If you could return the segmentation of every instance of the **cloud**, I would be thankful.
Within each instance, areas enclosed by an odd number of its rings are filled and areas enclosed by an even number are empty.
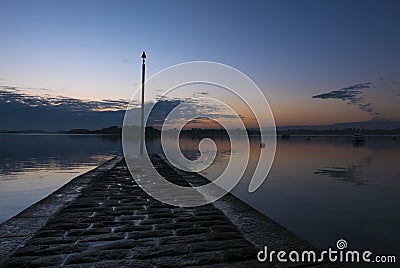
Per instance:
[[[32,107],[55,108],[71,111],[89,112],[92,111],[117,111],[126,109],[129,102],[123,99],[115,100],[111,100],[91,101],[61,96],[53,96],[49,94],[34,95],[27,93],[25,88],[21,88],[14,86],[0,85],[0,103],[17,103]],[[41,88],[37,89],[29,88],[31,90],[36,90],[48,92],[50,89]]]
[[[205,125],[215,126],[214,120],[226,122],[234,122],[238,116],[230,113],[224,105],[213,102],[210,104],[208,100],[195,98],[169,98],[165,97],[158,99],[151,111],[149,109],[152,103],[146,103],[145,107],[145,111],[149,112],[149,115],[147,125],[159,128],[166,122],[166,128],[172,128],[182,126],[187,122],[198,123]],[[133,122],[139,122],[139,109],[137,108],[131,110],[133,121],[128,124],[136,124]],[[239,115],[239,118],[246,119],[246,117]],[[175,109],[174,114],[170,113]],[[168,122],[165,121],[168,116]],[[208,120],[205,118],[214,118]]]
[[[58,130],[76,128],[88,128],[92,129],[96,128],[109,126],[110,124],[121,125],[122,119],[126,110],[130,114],[132,119],[127,124],[132,125],[137,124],[140,120],[141,109],[137,102],[130,105],[128,101],[121,99],[106,99],[99,101],[95,101],[85,100],[63,96],[56,96],[52,95],[45,89],[29,88],[25,88],[7,85],[0,85],[0,117],[1,129],[29,129]],[[226,122],[234,122],[237,116],[230,113],[224,105],[199,97],[197,96],[207,96],[208,92],[199,92],[195,97],[177,98],[162,97],[155,103],[148,101],[145,104],[145,111],[150,113],[147,123],[148,126],[161,127],[171,111],[181,104],[186,103],[174,112],[176,113],[170,116],[167,125],[172,127],[179,126],[188,121],[194,118],[203,117],[207,117]],[[202,124],[212,123],[203,119]],[[243,115],[239,115],[242,120],[247,119]],[[149,109],[154,104],[151,113]]]
[[[35,129],[51,131],[66,130],[76,128],[97,129],[114,125],[122,125],[123,118],[128,101],[122,100],[110,100],[92,101],[84,100],[62,96],[54,96],[49,94],[48,90],[37,88],[27,88],[5,85],[0,85],[0,129],[17,130]]]
[[[357,105],[361,110],[366,112],[372,115],[377,114],[372,107],[371,103],[365,101],[363,94],[364,94],[364,90],[373,87],[373,83],[368,82],[366,83],[361,83],[352,85],[336,90],[312,96],[312,98],[323,99],[336,99],[340,100],[347,101],[347,104],[352,105]]]

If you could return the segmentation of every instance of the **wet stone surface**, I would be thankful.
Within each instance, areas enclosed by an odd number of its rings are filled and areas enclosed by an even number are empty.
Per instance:
[[[82,192],[82,194],[52,217],[25,245],[17,250],[3,263],[2,267],[43,267],[47,266],[80,267],[184,267],[196,266],[205,267],[256,267],[260,265],[256,258],[258,250],[242,236],[233,223],[218,209],[211,204],[192,208],[182,208],[166,205],[150,197],[138,186],[131,176],[123,160],[112,169],[94,179]],[[153,161],[159,172],[181,185],[187,185],[184,179],[155,155]],[[261,267],[269,267],[264,263]]]

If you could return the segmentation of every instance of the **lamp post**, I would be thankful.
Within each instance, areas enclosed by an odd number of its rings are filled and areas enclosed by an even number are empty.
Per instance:
[[[141,57],[142,59],[142,82],[141,109],[141,122],[140,149],[140,155],[143,155],[144,145],[145,134],[144,117],[144,92],[145,74],[145,63],[146,55],[144,51],[143,52]]]

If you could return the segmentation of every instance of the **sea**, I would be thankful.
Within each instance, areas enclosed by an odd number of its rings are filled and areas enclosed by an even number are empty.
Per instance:
[[[292,136],[288,138],[278,137],[275,158],[267,178],[258,190],[252,193],[247,192],[252,169],[259,159],[250,158],[249,167],[242,179],[232,191],[234,195],[298,235],[321,249],[336,248],[336,240],[343,239],[347,240],[348,248],[362,250],[371,250],[374,254],[395,255],[400,251],[400,157],[400,138],[389,136],[374,136],[366,137],[366,142],[356,143],[346,136]],[[19,134],[0,134],[0,224],[51,193],[75,177],[90,170],[118,154],[122,154],[121,137],[112,135]],[[239,152],[231,152],[229,139],[219,137],[216,141],[218,149],[217,160],[202,174],[217,177],[226,167],[230,156],[243,157]],[[199,156],[198,146],[201,138],[181,136],[182,151],[185,156],[194,159]],[[250,139],[251,148],[260,148],[258,139]],[[160,147],[150,141],[146,146],[160,151]]]

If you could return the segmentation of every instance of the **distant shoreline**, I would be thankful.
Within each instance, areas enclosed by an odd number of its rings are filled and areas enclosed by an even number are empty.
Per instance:
[[[355,133],[359,133],[365,136],[400,136],[400,128],[394,129],[358,129],[354,128],[338,129],[315,130],[305,129],[287,129],[283,130],[278,128],[276,132],[277,136],[350,136]],[[0,130],[0,134],[64,134],[71,135],[122,135],[122,128],[115,126],[95,130],[81,129],[75,129],[64,131],[54,131],[32,130],[21,130],[17,131],[11,130]],[[188,135],[197,137],[208,136],[227,136],[227,132],[222,129],[206,129],[194,128],[192,129],[186,129],[181,132],[184,135]],[[161,131],[152,127],[146,127],[146,136],[156,137],[160,135]],[[260,131],[252,129],[247,129],[247,134],[250,136],[259,136]],[[134,126],[132,128],[138,128],[140,127]]]

